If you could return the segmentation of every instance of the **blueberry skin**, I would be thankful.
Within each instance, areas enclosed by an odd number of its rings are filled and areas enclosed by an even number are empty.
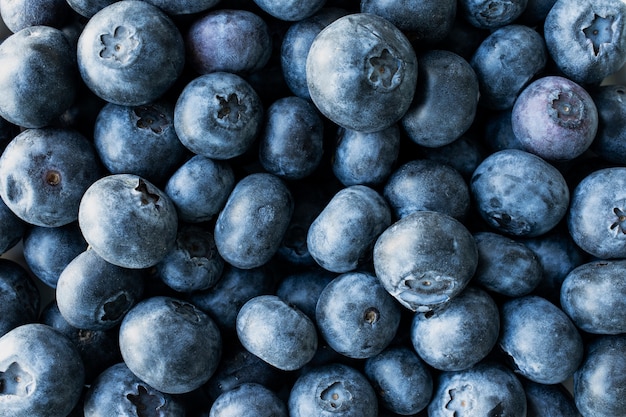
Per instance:
[[[418,211],[404,217],[387,228],[376,241],[373,252],[373,261],[376,274],[387,291],[402,305],[412,311],[425,312],[452,299],[464,289],[474,274],[478,261],[478,253],[475,241],[468,229],[459,221],[445,214],[431,211]]]
[[[417,144],[428,147],[440,147],[451,143],[463,135],[470,127],[475,117],[479,99],[479,83],[475,71],[465,59],[453,52],[442,50],[430,50],[418,56],[419,75],[415,97],[410,107],[401,120],[401,124],[408,137]]]
[[[390,175],[399,156],[401,140],[401,132],[398,124],[395,124],[381,131],[365,133],[339,127],[336,134],[336,144],[332,160],[332,170],[334,174],[344,186],[359,185],[364,185],[372,187],[381,185]]]
[[[30,417],[34,416],[47,417],[66,417],[78,403],[83,389],[84,377],[84,366],[77,350],[69,339],[47,325],[35,323],[18,326],[0,338],[0,381],[4,391],[0,397],[0,417]]]
[[[331,363],[313,368],[298,377],[291,389],[288,400],[289,417],[308,417],[312,416],[325,417],[335,416],[340,417],[376,417],[378,413],[378,404],[376,394],[370,383],[364,374],[352,367],[339,363]]]
[[[90,18],[102,9],[120,0],[67,0],[68,5],[77,13],[86,18]]]
[[[478,28],[485,29],[496,29],[512,23],[522,14],[527,5],[528,0],[498,0],[494,1],[484,0],[461,0],[458,5],[458,14],[464,18],[472,25]]]
[[[310,48],[306,63],[306,78],[311,98],[322,114],[335,123],[345,128],[366,132],[380,131],[399,121],[411,104],[417,83],[418,62],[412,46],[404,34],[384,18],[372,14],[356,13],[339,18],[328,25],[317,35]]]
[[[377,393],[380,406],[401,415],[413,415],[425,409],[430,401],[434,387],[433,378],[429,369],[416,353],[407,347],[400,346],[388,348],[376,355],[367,359],[364,365],[364,372]]]
[[[573,393],[576,405],[579,411],[583,416],[596,417],[605,417],[622,414],[626,403],[623,395],[620,395],[626,382],[624,375],[626,375],[626,364],[624,360],[624,353],[626,349],[626,339],[624,335],[605,335],[589,343],[584,360],[574,375]]]
[[[519,21],[524,24],[532,27],[534,26],[543,24],[543,23],[549,12],[556,2],[556,0],[528,0],[526,7],[520,16]]]
[[[103,164],[110,173],[130,173],[141,176],[156,184],[162,183],[182,164],[186,153],[186,149],[177,137],[174,127],[174,106],[167,101],[159,101],[140,106],[122,106],[108,103],[99,112],[95,122],[93,135],[95,148]]]
[[[278,1],[272,0],[254,0],[254,3],[267,13],[276,18],[285,21],[295,22],[309,17],[316,13],[326,4],[326,0],[315,0],[304,3],[294,0],[282,0]]]
[[[56,300],[60,311],[63,316],[72,326],[87,330],[108,330],[120,324],[126,313],[143,297],[144,285],[140,270],[123,268],[105,261],[93,250],[88,249],[72,260],[60,274],[56,289]]]
[[[626,333],[626,317],[624,317],[624,304],[626,288],[621,278],[626,270],[626,260],[613,260],[611,261],[593,261],[579,266],[571,271],[566,277],[561,287],[560,300],[563,311],[567,314],[578,328],[588,333],[597,334],[617,334]]]
[[[0,197],[0,255],[3,254],[12,248],[22,239],[28,228],[25,222],[24,222],[17,216],[11,210]]]
[[[465,415],[469,417],[489,416],[510,417],[526,417],[527,403],[523,387],[520,381],[512,371],[499,363],[486,361],[478,364],[466,370],[445,372],[440,374],[432,400],[428,407],[428,417],[442,417],[454,414]]]
[[[300,369],[312,359],[317,349],[318,343],[317,331],[312,320],[298,309],[288,304],[276,295],[259,295],[247,301],[239,310],[236,321],[236,331],[241,344],[249,351],[271,365],[281,370],[290,371]]]
[[[478,47],[469,62],[476,74],[479,82],[481,96],[480,104],[488,109],[503,110],[512,108],[518,95],[529,82],[546,67],[548,55],[544,40],[540,34],[530,27],[519,24],[511,24],[493,31]]]
[[[228,9],[214,10],[200,16],[192,22],[185,36],[185,42],[189,64],[198,74],[206,74],[216,72],[225,72],[244,75],[260,70],[268,63],[272,48],[272,41],[268,25],[259,15],[248,10]]]
[[[500,111],[492,111],[487,114],[484,123],[484,140],[491,151],[495,152],[506,149],[514,149],[525,150],[525,149],[513,132],[511,118],[512,108]]]
[[[582,361],[584,346],[581,336],[574,324],[563,310],[541,297],[533,295],[529,295],[508,300],[501,307],[501,333],[498,342],[499,347],[508,355],[517,373],[537,383],[550,384],[560,383],[571,377]]]
[[[285,82],[293,94],[304,99],[310,100],[310,96],[307,84],[306,75],[306,59],[313,40],[322,29],[335,20],[349,13],[345,10],[334,6],[321,9],[310,17],[292,23],[284,34],[280,48],[280,62]]]
[[[103,177],[92,184],[85,192],[80,202],[78,217],[79,225],[85,239],[96,253],[108,262],[126,268],[139,269],[157,265],[175,244],[178,224],[178,220],[175,207],[167,195],[148,181],[134,174],[114,174]]]
[[[81,232],[77,222],[73,222],[63,226],[53,227],[32,226],[28,229],[23,238],[23,256],[31,272],[45,284],[52,288],[56,288],[59,277],[67,265],[77,256],[86,250],[88,245]]]
[[[87,188],[101,176],[97,156],[92,145],[84,136],[72,130],[49,128],[25,130],[11,141],[0,157],[0,195],[8,207],[25,222],[38,226],[55,227],[71,223],[77,219],[80,201]]]
[[[574,242],[584,251],[598,258],[605,259],[626,257],[626,226],[623,213],[626,194],[622,191],[625,185],[626,168],[615,167],[596,170],[585,177],[576,186],[572,194],[571,203],[567,218],[567,224],[569,232]]]
[[[483,160],[473,173],[470,183],[470,193],[479,214],[495,231],[517,237],[536,237],[553,229],[566,215],[570,198],[569,188],[562,174],[553,166],[539,157],[528,152],[514,149],[507,149],[492,154]]]
[[[487,154],[481,143],[474,137],[467,135],[462,135],[460,138],[447,145],[435,148],[422,147],[420,150],[424,158],[449,165],[455,169],[468,181],[479,164],[483,161]]]
[[[70,12],[70,8],[66,1],[62,0],[21,0],[17,1],[3,0],[0,3],[0,12],[3,22],[10,31],[14,33],[30,26],[47,26],[61,29],[68,19]]]
[[[333,350],[347,357],[360,359],[367,358],[379,354],[391,343],[400,325],[401,311],[400,307],[396,302],[385,290],[375,275],[364,272],[349,272],[338,276],[323,289],[319,296],[315,312],[317,326],[323,338]]]
[[[0,337],[16,327],[37,321],[40,304],[40,292],[31,278],[27,270],[20,264],[10,259],[0,258]]]
[[[598,126],[598,112],[593,100],[587,91],[579,85],[568,79],[558,76],[547,76],[538,79],[526,87],[519,95],[513,107],[511,117],[511,126],[514,134],[526,150],[536,154],[547,160],[571,160],[581,155],[588,149],[595,138]]]
[[[315,313],[317,303],[320,296],[325,287],[338,275],[318,267],[292,273],[284,277],[278,284],[276,290],[276,295],[288,303],[295,306],[315,322],[316,318]]]
[[[265,264],[276,254],[289,224],[293,211],[294,204],[290,191],[279,177],[266,173],[253,173],[243,178],[236,184],[225,205],[216,220],[214,232],[215,243],[220,254],[225,261],[238,268],[245,269],[259,267]]]
[[[563,386],[558,384],[554,385],[539,384],[528,380],[522,380],[527,400],[527,417],[541,417],[545,416],[554,417],[582,417],[576,408],[572,393]]]
[[[623,17],[626,12],[626,4],[609,0],[587,0],[580,2],[568,0],[560,0],[555,2],[544,22],[544,36],[548,50],[558,69],[562,71],[565,76],[577,83],[588,84],[596,84],[609,75],[620,69],[626,61],[626,28]]]
[[[473,283],[493,292],[509,297],[517,297],[530,294],[540,283],[543,277],[543,270],[538,256],[525,244],[500,234],[492,232],[479,232],[474,234],[478,250],[479,258],[477,270],[473,278]]]
[[[152,387],[162,392],[170,394],[179,394],[191,392],[206,383],[216,370],[222,351],[222,339],[219,329],[209,316],[188,302],[165,296],[155,296],[143,300],[132,308],[125,316],[119,331],[119,345],[123,360],[132,372]]]
[[[106,369],[97,377],[86,391],[84,403],[84,417],[102,417],[113,415],[141,416],[147,413],[156,413],[164,417],[182,417],[186,415],[184,406],[179,400],[170,395],[158,391],[144,382],[132,373],[124,363],[116,363]]]
[[[320,164],[323,153],[324,124],[316,109],[308,100],[295,96],[289,96],[274,101],[267,109],[264,128],[259,137],[259,162],[266,171],[287,180],[295,180],[304,178],[312,174]]]
[[[40,128],[48,125],[70,107],[76,95],[78,83],[78,76],[74,51],[64,34],[59,29],[39,25],[25,28],[11,35],[0,44],[0,66],[4,69],[0,74],[0,89],[4,92],[0,97],[0,116],[12,123],[25,128]]]
[[[457,2],[452,0],[438,0],[422,1],[412,0],[408,1],[402,0],[360,0],[360,12],[375,14],[388,20],[398,28],[421,42],[432,45],[444,40],[452,29],[457,12]]]
[[[208,417],[288,417],[288,412],[285,403],[274,392],[260,384],[252,383],[244,383],[224,393],[217,398],[211,407]]]
[[[364,264],[371,256],[371,249],[376,239],[391,223],[391,211],[383,197],[372,188],[362,185],[355,185],[344,188],[337,192],[311,224],[307,234],[307,246],[310,254],[319,265],[332,272],[342,273],[351,271]]]
[[[219,3],[219,0],[179,0],[175,1],[167,0],[148,0],[148,3],[158,7],[164,11],[169,15],[188,15],[205,11],[215,6]]]
[[[598,129],[595,137],[590,147],[591,150],[609,162],[619,164],[626,162],[626,149],[623,144],[626,139],[626,136],[622,129],[616,127],[622,125],[626,122],[626,86],[622,85],[603,85],[590,92],[598,112]]]
[[[193,153],[220,160],[233,158],[246,152],[261,132],[264,115],[261,99],[249,83],[238,75],[224,72],[215,72],[197,77],[186,85],[176,101],[174,115],[174,126],[180,141]]]
[[[450,216],[458,220],[464,219],[470,210],[470,194],[468,185],[460,173],[449,165],[426,159],[420,159],[407,162],[396,169],[384,184],[383,195],[388,202],[395,216],[399,219],[406,216],[415,211],[436,211]]]
[[[185,49],[182,36],[174,22],[160,9],[146,2],[133,0],[116,2],[102,9],[89,19],[78,40],[77,49],[77,58],[79,71],[84,82],[97,96],[111,103],[128,106],[138,106],[156,101],[171,87],[181,74],[185,63]]]
[[[470,368],[485,358],[492,350],[498,340],[500,325],[499,310],[495,302],[487,292],[472,286],[468,286],[462,292],[440,308],[424,313],[419,312],[414,315],[410,331],[412,344],[419,357],[434,368],[444,371],[458,371]]]

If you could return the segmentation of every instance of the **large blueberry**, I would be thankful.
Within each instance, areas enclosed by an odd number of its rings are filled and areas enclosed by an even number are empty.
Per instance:
[[[522,381],[526,395],[527,401],[527,417],[543,417],[547,416],[554,417],[582,417],[576,408],[575,402],[571,392],[566,389],[562,384],[540,384],[524,379]]]
[[[0,12],[2,20],[9,30],[15,33],[29,26],[37,26],[42,25],[61,29],[71,15],[68,3],[64,0],[2,0],[0,3]]]
[[[133,307],[125,316],[119,331],[119,344],[121,353],[125,363],[132,372],[152,387],[165,393],[176,394],[191,392],[206,383],[215,371],[220,360],[222,349],[222,339],[218,328],[211,318],[192,304],[178,299],[164,296],[156,296],[145,299]]]
[[[357,13],[342,17],[332,22],[317,35],[310,48],[306,64],[306,77],[311,99],[324,115],[340,126],[359,131],[373,131],[382,130],[398,122],[410,106],[416,87],[418,62],[411,44],[402,32],[387,20],[376,15],[364,13]]]
[[[260,384],[254,383],[244,383],[218,396],[211,407],[209,417],[288,417],[288,412],[284,401],[273,391]]]
[[[326,4],[326,0],[313,0],[305,2],[301,2],[296,0],[254,0],[255,3],[265,12],[279,19],[286,21],[298,21],[310,17],[322,8]]]
[[[468,229],[459,221],[445,214],[431,211],[417,211],[400,219],[385,230],[376,241],[373,253],[373,260],[376,273],[386,290],[404,306],[413,311],[427,311],[437,305],[447,302],[463,290],[474,274],[478,261],[478,253],[475,241]]]
[[[626,130],[619,128],[626,123],[626,85],[604,85],[590,92],[596,106],[598,113],[598,129],[595,137],[590,147],[592,151],[596,153],[608,162],[619,164],[626,162]]]
[[[96,253],[110,263],[127,268],[145,268],[158,264],[175,244],[178,224],[178,220],[175,207],[167,195],[148,181],[138,176],[130,174],[114,174],[102,178],[92,184],[84,194],[80,202],[78,217],[79,225],[85,239]]]
[[[19,326],[37,321],[40,304],[40,292],[24,267],[15,261],[8,259],[0,258],[0,336]]]
[[[460,0],[458,14],[465,19],[472,25],[478,28],[485,29],[496,29],[512,23],[522,14],[527,5],[528,0]]]
[[[78,39],[77,51],[78,67],[85,84],[98,96],[111,103],[129,106],[137,106],[155,101],[171,87],[181,74],[185,63],[185,54],[183,38],[177,27],[164,11],[144,1],[131,0],[116,2],[102,9],[89,19]]]

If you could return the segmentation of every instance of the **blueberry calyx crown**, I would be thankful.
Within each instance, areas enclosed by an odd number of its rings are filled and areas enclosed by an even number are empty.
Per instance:
[[[589,26],[583,29],[583,31],[588,41],[593,46],[594,55],[599,56],[602,45],[611,43],[613,39],[613,24],[615,20],[614,16],[610,16],[603,17],[594,13],[594,18]]]
[[[101,48],[99,54],[100,57],[108,62],[113,63],[120,66],[124,66],[132,62],[138,56],[137,52],[140,42],[135,36],[135,31],[125,26],[116,26],[111,33],[100,34],[100,38]]]
[[[28,396],[32,391],[34,381],[33,377],[16,362],[12,362],[4,372],[0,372],[0,398],[4,395],[12,395],[22,397]]]
[[[402,75],[401,73],[402,65],[401,60],[396,57],[387,47],[380,52],[380,54],[369,57],[366,62],[368,78],[373,87],[389,91],[395,89],[401,82]]]

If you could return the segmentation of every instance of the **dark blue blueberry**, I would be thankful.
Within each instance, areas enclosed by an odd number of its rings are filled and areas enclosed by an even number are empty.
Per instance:
[[[424,313],[419,312],[414,315],[410,332],[412,344],[419,357],[434,368],[444,371],[458,371],[470,368],[485,358],[492,350],[498,339],[500,327],[500,320],[498,306],[488,293],[480,289],[470,286],[443,306]]]
[[[93,250],[88,249],[71,261],[59,276],[56,289],[56,299],[59,310],[65,319],[74,327],[87,330],[107,330],[119,325],[127,312],[143,297],[144,285],[143,278],[140,270],[123,268],[109,263],[102,258]]]
[[[390,206],[394,214],[398,219],[406,216],[415,211],[437,211],[460,220],[465,218],[470,208],[470,197],[469,188],[465,180],[460,173],[449,165],[426,159],[420,159],[407,162],[396,169],[385,183],[383,194]]]
[[[309,252],[318,264],[329,271],[340,273],[347,272],[364,265],[371,257],[371,250],[376,239],[391,223],[391,210],[382,196],[372,188],[362,185],[354,185],[338,191],[326,206],[311,224],[307,234],[307,244]]]
[[[541,384],[523,379],[522,382],[526,394],[527,402],[527,417],[582,417],[576,408],[572,394],[563,385],[557,384]]]
[[[428,407],[428,417],[464,416],[515,417],[526,417],[527,405],[525,393],[521,382],[511,370],[496,362],[481,362],[468,370],[444,372],[440,374],[436,385],[432,400]]]
[[[234,266],[243,269],[259,267],[267,263],[276,253],[283,239],[293,212],[294,203],[290,191],[278,177],[268,173],[255,173],[247,176],[240,180],[235,186],[222,210],[219,214],[215,223],[214,236],[218,251],[225,261]]]
[[[513,107],[516,98],[525,86],[539,73],[544,69],[547,63],[548,56],[545,44],[541,35],[532,28],[518,24],[504,26],[494,31],[484,40],[476,50],[470,61],[470,63],[478,78],[480,89],[480,105],[490,109],[505,110]]]
[[[23,29],[10,36],[0,44],[0,67],[4,68],[0,73],[0,90],[4,92],[0,97],[0,116],[12,123],[27,128],[38,128],[46,126],[70,107],[75,97],[79,82],[75,53],[64,34],[60,30],[47,26],[31,26]]]
[[[296,307],[289,304],[276,295],[260,295],[249,300],[240,308],[236,321],[236,331],[241,344],[250,352],[276,368],[287,371],[293,371],[301,368],[311,360],[317,351],[318,343],[317,331],[314,322]]]
[[[2,0],[0,3],[0,14],[5,25],[14,33],[30,26],[38,26],[42,25],[61,29],[68,19],[71,10],[68,4],[65,0]]]
[[[25,234],[28,228],[25,222],[15,215],[2,199],[0,199],[0,255],[15,247]]]
[[[406,347],[390,347],[375,356],[368,358],[364,365],[364,372],[377,393],[380,406],[401,415],[413,415],[425,409],[430,401],[434,386],[431,372],[420,357],[416,355],[414,351]]]
[[[469,61],[482,41],[492,32],[487,29],[480,29],[470,24],[458,11],[458,2],[457,4],[457,13],[450,31],[444,40],[437,44],[437,48],[448,50],[457,54]]]
[[[529,26],[541,25],[547,16],[550,10],[556,2],[556,0],[528,0],[526,7],[522,13],[520,17],[519,21]]]
[[[175,207],[167,195],[148,181],[131,174],[114,174],[102,178],[92,184],[85,193],[80,203],[78,221],[84,237],[94,251],[108,262],[126,268],[146,268],[155,265],[162,260],[175,244],[178,224],[178,220]]]
[[[104,106],[99,113],[95,122],[93,135],[95,148],[103,164],[110,173],[129,173],[138,175],[154,183],[163,183],[183,161],[186,149],[179,140],[174,129],[174,106],[165,100],[136,107],[115,105],[110,103]]]
[[[189,15],[205,11],[215,6],[219,3],[219,0],[147,0],[147,2],[158,7],[170,15]]]
[[[125,316],[119,331],[119,346],[124,362],[133,373],[152,387],[164,393],[178,394],[191,392],[206,383],[215,371],[220,360],[222,349],[222,339],[218,328],[210,317],[190,303],[170,297],[156,296],[145,299],[133,307]]]
[[[25,268],[14,260],[1,258],[0,261],[0,337],[16,327],[37,321],[39,313],[40,301],[41,294]]]
[[[84,378],[84,367],[78,351],[69,339],[49,326],[37,323],[32,323],[17,327],[0,338],[0,415],[8,417],[58,417],[67,416],[78,403],[83,390]]]
[[[593,100],[587,91],[577,84],[566,78],[558,76],[547,76],[538,79],[522,90],[514,104],[511,116],[511,126],[514,134],[526,150],[538,155],[547,160],[571,160],[581,155],[588,149],[595,138],[598,126],[598,112]]]
[[[265,170],[282,178],[290,180],[301,179],[310,175],[316,170],[321,161],[323,152],[324,124],[316,109],[308,100],[295,96],[282,98],[272,103],[267,110],[265,118],[265,126],[259,137],[259,161]]]
[[[210,410],[210,417],[288,417],[288,412],[284,401],[280,398],[271,390],[260,384],[254,383],[244,383],[234,388],[225,392],[216,398]]]
[[[77,48],[78,67],[84,83],[98,96],[111,103],[128,106],[138,106],[156,101],[171,87],[181,74],[185,63],[185,54],[183,38],[174,22],[160,9],[144,1],[131,0],[116,2],[102,9],[89,19],[79,38]]]
[[[515,149],[509,149],[493,153],[483,160],[473,173],[470,183],[470,193],[478,213],[489,225],[499,232],[520,237],[535,237],[550,231],[563,219],[568,209],[570,197],[569,189],[562,174],[553,166],[534,154]]]
[[[109,5],[120,0],[67,0],[67,2],[72,9],[77,13],[86,18],[90,18],[99,11]]]
[[[31,272],[45,284],[55,289],[60,275],[67,265],[77,256],[86,250],[88,245],[83,237],[77,222],[73,222],[63,226],[53,227],[31,226],[23,237],[23,256]]]
[[[513,132],[512,127],[512,122],[511,117],[512,109],[506,109],[508,110],[496,111],[490,111],[486,116],[484,123],[484,141],[492,152],[508,149],[516,149],[523,150],[525,149]]]
[[[581,336],[574,324],[566,314],[558,307],[541,297],[529,295],[508,300],[501,307],[501,332],[498,344],[502,351],[508,355],[515,372],[535,382],[546,384],[561,383],[571,377],[582,361],[584,346]]]
[[[549,11],[544,24],[544,36],[549,53],[559,69],[569,78],[575,82],[585,84],[594,84],[620,69],[626,61],[626,26],[623,17],[626,13],[626,4],[620,1],[606,0],[588,0],[581,2],[569,0],[557,0]]]
[[[430,50],[418,56],[419,74],[414,100],[410,107],[401,120],[402,127],[412,141],[420,145],[428,147],[438,147],[447,145],[459,138],[469,129],[475,117],[479,99],[479,83],[475,72],[466,60],[453,52],[442,50]]]
[[[499,234],[485,231],[474,234],[478,250],[479,257],[478,266],[472,282],[487,290],[510,297],[517,297],[530,294],[539,284],[543,277],[543,270],[538,256],[527,246],[521,242]]]
[[[624,354],[626,350],[626,335],[607,335],[590,342],[587,347],[585,357],[581,365],[574,374],[573,391],[576,407],[583,416],[599,417],[606,416],[616,416],[622,414],[626,406],[626,397],[621,394],[626,383],[626,363]]]
[[[400,219],[385,230],[376,241],[373,253],[373,261],[376,274],[387,291],[409,310],[425,312],[448,301],[463,291],[474,274],[478,261],[478,253],[475,241],[468,229],[459,221],[443,213],[428,211],[417,211]]]
[[[378,417],[378,403],[375,391],[365,375],[351,366],[338,363],[333,363],[313,368],[299,376],[293,385],[288,398],[289,417],[309,417],[313,416],[322,417]]]
[[[158,391],[133,374],[124,363],[116,363],[104,370],[93,382],[86,391],[84,402],[84,409],[85,417],[102,417],[114,415],[120,416],[124,415],[141,417],[153,415],[168,417],[182,417],[186,415],[184,405],[175,397]]]
[[[326,0],[314,0],[306,2],[302,2],[295,0],[254,0],[254,3],[260,7],[264,11],[270,15],[285,21],[298,21],[310,17],[321,9],[326,4]]]
[[[190,64],[197,73],[204,74],[223,71],[243,75],[260,70],[268,63],[272,49],[272,41],[268,25],[259,15],[247,10],[226,8],[214,10],[200,16],[192,22],[186,34],[185,42],[188,60]]]
[[[388,128],[380,131],[367,133],[339,127],[336,134],[336,145],[332,159],[332,171],[343,185],[348,186],[361,184],[371,187],[381,185],[390,175],[400,154],[401,134],[398,124],[394,124]]]
[[[244,154],[251,146],[261,131],[264,113],[260,97],[248,82],[240,76],[225,72],[214,72],[195,78],[185,86],[176,103],[174,115],[174,126],[180,141],[193,153],[215,159],[229,159]]]
[[[332,22],[317,35],[310,48],[306,64],[306,77],[311,99],[318,108],[328,119],[345,128],[368,132],[382,130],[398,122],[408,109],[413,98],[417,81],[418,63],[412,46],[404,34],[386,19],[372,14],[357,13],[342,17]]]
[[[310,318],[315,321],[315,312],[318,299],[324,288],[338,275],[318,267],[292,273],[284,277],[279,283],[276,289],[276,295],[280,297],[286,302],[295,306]]]
[[[458,14],[464,18],[475,27],[483,29],[496,29],[512,23],[522,14],[527,5],[528,0],[460,0],[458,6]]]
[[[626,132],[619,127],[626,123],[626,85],[617,85],[604,85],[591,92],[598,114],[598,129],[595,137],[591,145],[591,150],[610,163],[614,163],[623,165],[626,161]]]
[[[78,132],[64,129],[44,128],[25,130],[11,141],[0,157],[0,195],[8,207],[19,217],[26,222],[37,226],[52,227],[61,226],[76,221],[80,202],[84,192],[100,175],[98,160],[92,144]]]
[[[315,315],[318,328],[322,336],[332,349],[341,354],[350,358],[367,358],[379,354],[392,342],[400,325],[401,313],[400,305],[385,290],[376,276],[372,274],[363,272],[349,272],[334,278],[321,292],[316,306]]]
[[[447,145],[435,148],[430,148],[422,147],[420,150],[424,157],[434,161],[452,166],[455,169],[465,178],[469,180],[474,171],[487,155],[480,142],[471,136],[463,135],[458,139]]]

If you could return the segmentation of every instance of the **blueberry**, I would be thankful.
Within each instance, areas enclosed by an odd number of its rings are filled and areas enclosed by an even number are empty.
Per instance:
[[[99,162],[92,144],[82,135],[72,130],[49,128],[27,129],[15,137],[9,144],[0,157],[0,195],[8,207],[19,217],[26,222],[37,226],[52,227],[61,226],[76,221],[80,202],[84,192],[100,175]]]
[[[562,174],[553,166],[536,155],[516,149],[509,149],[493,153],[483,160],[473,173],[470,183],[470,193],[479,214],[492,228],[499,232],[519,237],[532,237],[541,235],[553,229],[565,216],[570,199],[569,189]]]
[[[553,417],[582,417],[576,408],[572,394],[562,384],[540,384],[524,379],[522,382],[526,394],[527,402],[527,417],[539,417],[547,415]]]
[[[592,91],[591,95],[598,111],[598,129],[595,138],[591,144],[590,149],[597,154],[610,163],[623,164],[626,160],[626,148],[624,148],[624,131],[618,127],[625,123],[626,119],[626,86],[618,84],[619,85],[603,85]]]
[[[417,88],[413,102],[408,110],[401,119],[401,125],[411,140],[420,145],[428,147],[440,147],[451,143],[463,135],[470,127],[476,114],[479,97],[479,83],[475,72],[468,62],[460,56],[452,52],[443,50],[431,50],[418,55],[419,75]]]
[[[598,112],[593,100],[587,91],[579,85],[568,79],[558,76],[547,76],[538,79],[523,89],[517,98],[513,107],[511,117],[511,126],[514,134],[526,150],[536,154],[547,160],[571,160],[581,155],[588,149],[595,138],[598,126]]]
[[[500,320],[498,306],[488,293],[480,289],[470,286],[442,307],[423,313],[419,312],[414,315],[410,332],[412,344],[419,357],[434,368],[444,371],[458,371],[470,368],[487,357],[497,343],[500,327]]]
[[[108,262],[126,268],[147,268],[160,262],[173,246],[176,239],[178,219],[175,207],[167,195],[148,181],[134,174],[114,174],[102,178],[93,183],[85,192],[80,202],[78,217],[79,225],[85,239],[95,252]]]
[[[209,417],[288,417],[288,412],[284,401],[277,396],[274,392],[260,384],[254,383],[243,383],[237,387],[225,392],[215,399],[210,411]]]
[[[40,128],[46,126],[70,107],[76,95],[78,83],[78,73],[74,51],[64,34],[58,29],[42,25],[27,27],[11,35],[0,44],[0,66],[4,69],[0,74],[0,90],[4,91],[0,98],[0,116],[12,123],[27,128]]]
[[[285,21],[298,21],[310,17],[320,10],[326,3],[326,0],[315,0],[303,3],[295,0],[254,0],[254,3],[267,13],[272,16]]]
[[[529,26],[542,25],[549,12],[556,2],[556,0],[528,0],[526,7],[522,13],[520,17],[519,21]]]
[[[174,126],[180,141],[193,153],[215,159],[229,159],[243,154],[252,144],[260,133],[264,116],[264,112],[260,97],[246,80],[235,74],[223,72],[214,72],[197,77],[187,84],[179,96],[175,106],[174,119]]]
[[[458,5],[459,9],[458,13],[471,24],[476,27],[484,29],[496,29],[512,23],[522,14],[527,5],[528,0],[461,0]]]
[[[173,1],[169,0],[148,0],[147,2],[158,7],[170,15],[191,15],[197,13],[203,12],[215,6],[219,3],[219,0],[177,0]]]
[[[626,4],[609,0],[588,0],[581,2],[569,0],[557,0],[550,10],[544,22],[544,36],[549,53],[559,69],[567,77],[576,83],[589,84],[595,84],[622,67],[626,61],[626,28],[623,17],[626,13]]]
[[[504,110],[512,108],[518,95],[527,84],[546,67],[548,56],[544,40],[540,34],[532,28],[518,24],[511,24],[495,30],[479,45],[471,59],[470,63],[478,78],[481,93],[480,104],[485,107],[491,109]]]
[[[78,351],[69,339],[49,326],[42,324],[32,323],[16,327],[0,338],[0,412],[3,416],[22,417],[40,416],[45,417],[66,417],[79,402],[84,382],[84,367]]]
[[[152,387],[164,393],[179,394],[191,392],[206,383],[216,370],[222,351],[222,338],[217,326],[209,316],[190,303],[174,298],[163,296],[154,296],[143,300],[132,308],[125,316],[119,331],[119,345],[123,360],[133,373]]]
[[[340,275],[332,280],[321,292],[316,306],[315,315],[318,328],[322,336],[332,349],[345,356],[352,358],[368,358],[378,354],[390,344],[396,334],[400,324],[401,312],[400,307],[396,302],[385,290],[375,275],[363,272],[348,272]]]
[[[330,271],[340,273],[351,271],[365,264],[371,257],[371,249],[376,239],[391,222],[391,211],[383,197],[372,188],[362,185],[354,185],[338,191],[311,224],[307,234],[307,246],[310,254],[319,265]]]
[[[169,417],[182,417],[186,415],[184,407],[180,400],[171,395],[160,392],[148,385],[132,373],[124,363],[116,363],[104,370],[93,382],[89,387],[85,395],[84,406],[85,417],[102,417],[110,415],[125,415],[148,416],[150,412]]]
[[[138,106],[153,102],[159,98],[171,87],[181,74],[185,63],[185,54],[183,38],[174,22],[160,9],[146,2],[132,0],[115,2],[103,8],[90,18],[78,39],[77,52],[78,67],[83,81],[97,96],[111,103],[128,106]]]
[[[449,165],[455,169],[468,181],[475,170],[484,159],[486,157],[486,153],[481,143],[474,137],[467,135],[462,135],[461,137],[449,144],[435,148],[430,148],[422,147],[420,150],[424,158]]]
[[[0,254],[3,254],[12,248],[16,246],[23,237],[27,230],[27,225],[18,217],[13,212],[4,202],[0,197]]]
[[[478,261],[478,253],[475,241],[468,229],[459,221],[445,214],[431,211],[417,211],[400,219],[385,230],[376,241],[373,253],[373,261],[376,274],[387,291],[404,306],[413,311],[427,311],[450,300],[464,289],[474,274]]]
[[[316,320],[315,315],[316,306],[321,293],[324,289],[338,274],[327,271],[322,268],[311,268],[302,271],[294,272],[284,277],[277,286],[275,294],[288,303],[295,306],[301,311],[314,321]]]
[[[311,99],[321,112],[332,121],[343,127],[359,131],[369,132],[382,130],[398,122],[410,106],[416,86],[418,65],[414,50],[403,33],[384,18],[366,13],[356,13],[339,18],[328,25],[317,35],[310,48],[306,64],[306,77]]]
[[[120,0],[67,0],[68,5],[77,13],[83,17],[90,18],[102,9]]]
[[[484,140],[491,151],[495,152],[506,149],[513,149],[526,150],[512,131],[512,122],[511,118],[512,108],[500,111],[491,111],[486,115],[486,119],[484,123]]]
[[[29,275],[28,270],[14,260],[1,258],[0,260],[0,337],[18,326],[36,322],[38,317],[40,304],[40,292]]]
[[[62,0],[2,0],[0,3],[0,14],[5,25],[14,33],[31,26],[38,26],[42,25],[61,29],[68,19],[71,10],[66,1]]]
[[[339,363],[333,363],[313,368],[298,377],[293,385],[289,394],[288,405],[290,417],[309,417],[313,415],[320,417],[336,416],[341,417],[375,417],[379,414],[376,393],[363,373],[350,366]]]
[[[560,383],[571,377],[582,361],[584,346],[581,336],[574,324],[563,310],[541,297],[533,295],[529,295],[508,300],[501,307],[501,333],[498,342],[499,347],[508,355],[517,373],[535,382],[546,384]]]

